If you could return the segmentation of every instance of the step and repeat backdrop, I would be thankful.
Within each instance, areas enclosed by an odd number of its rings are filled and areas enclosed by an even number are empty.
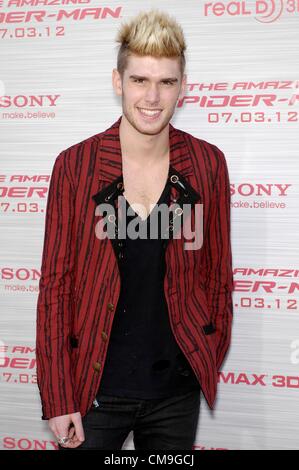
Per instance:
[[[298,208],[299,186],[299,0],[228,1],[174,0],[147,1],[53,0],[0,0],[0,208],[1,212],[0,253],[0,448],[6,450],[54,450],[58,447],[47,421],[42,421],[40,398],[36,382],[35,339],[36,307],[43,241],[46,203],[50,177],[54,161],[60,151],[109,127],[121,114],[121,102],[113,93],[111,75],[116,63],[117,45],[115,37],[121,22],[144,10],[154,7],[172,14],[184,28],[187,44],[187,66],[188,86],[172,120],[172,125],[217,145],[225,154],[229,170],[231,187],[232,235],[234,278],[234,316],[232,342],[219,376],[218,394],[215,409],[210,410],[203,396],[194,450],[237,449],[299,449],[299,248],[299,212]],[[131,433],[124,444],[124,449],[134,449]]]

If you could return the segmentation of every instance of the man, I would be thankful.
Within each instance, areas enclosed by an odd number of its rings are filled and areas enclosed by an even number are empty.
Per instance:
[[[133,431],[135,449],[191,449],[195,438],[202,390],[209,406],[213,409],[216,393],[218,372],[230,343],[232,316],[232,293],[233,287],[230,236],[230,201],[229,178],[224,154],[214,145],[175,128],[170,123],[178,100],[184,96],[186,82],[184,53],[186,46],[181,27],[167,15],[154,10],[139,15],[119,30],[118,39],[121,45],[112,78],[115,92],[122,100],[122,116],[108,129],[62,151],[57,158],[53,168],[48,197],[39,295],[37,307],[37,339],[36,343],[37,375],[43,410],[43,414],[62,449],[120,449],[129,432]],[[198,204],[204,209],[200,228],[203,232],[202,242],[188,247],[184,235],[178,236],[175,223],[186,211],[195,225]],[[128,223],[136,222],[140,230],[149,227],[161,206],[167,207],[169,217],[162,234],[162,220],[158,224],[158,237],[134,237]],[[128,211],[128,219],[123,218],[121,201]],[[121,237],[119,232],[125,228],[132,236]],[[103,206],[108,210],[104,218]]]

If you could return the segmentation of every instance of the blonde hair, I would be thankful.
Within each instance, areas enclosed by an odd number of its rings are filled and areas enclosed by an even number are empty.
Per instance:
[[[128,55],[135,54],[141,56],[149,55],[158,58],[163,57],[176,58],[180,58],[180,65],[182,76],[185,68],[185,55],[186,45],[183,31],[180,25],[166,13],[154,9],[148,12],[141,12],[129,22],[121,25],[116,38],[116,42],[120,43],[117,59],[117,69],[122,76],[127,65]]]

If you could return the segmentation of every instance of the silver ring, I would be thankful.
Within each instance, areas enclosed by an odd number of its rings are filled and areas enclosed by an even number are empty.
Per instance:
[[[178,206],[175,210],[175,213],[179,216],[183,213],[183,209],[179,207]]]
[[[60,444],[66,444],[70,439],[70,438],[66,436],[67,437],[62,437],[57,439],[59,440],[57,442]]]
[[[170,178],[171,182],[175,183],[178,182],[179,179],[177,175],[172,175]]]
[[[109,214],[108,217],[109,222],[114,222],[116,218],[117,217],[113,214]]]

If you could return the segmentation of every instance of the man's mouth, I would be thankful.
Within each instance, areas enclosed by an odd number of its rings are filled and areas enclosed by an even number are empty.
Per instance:
[[[144,116],[152,118],[156,118],[157,117],[161,114],[162,110],[160,109],[154,109],[138,108],[139,112]]]

